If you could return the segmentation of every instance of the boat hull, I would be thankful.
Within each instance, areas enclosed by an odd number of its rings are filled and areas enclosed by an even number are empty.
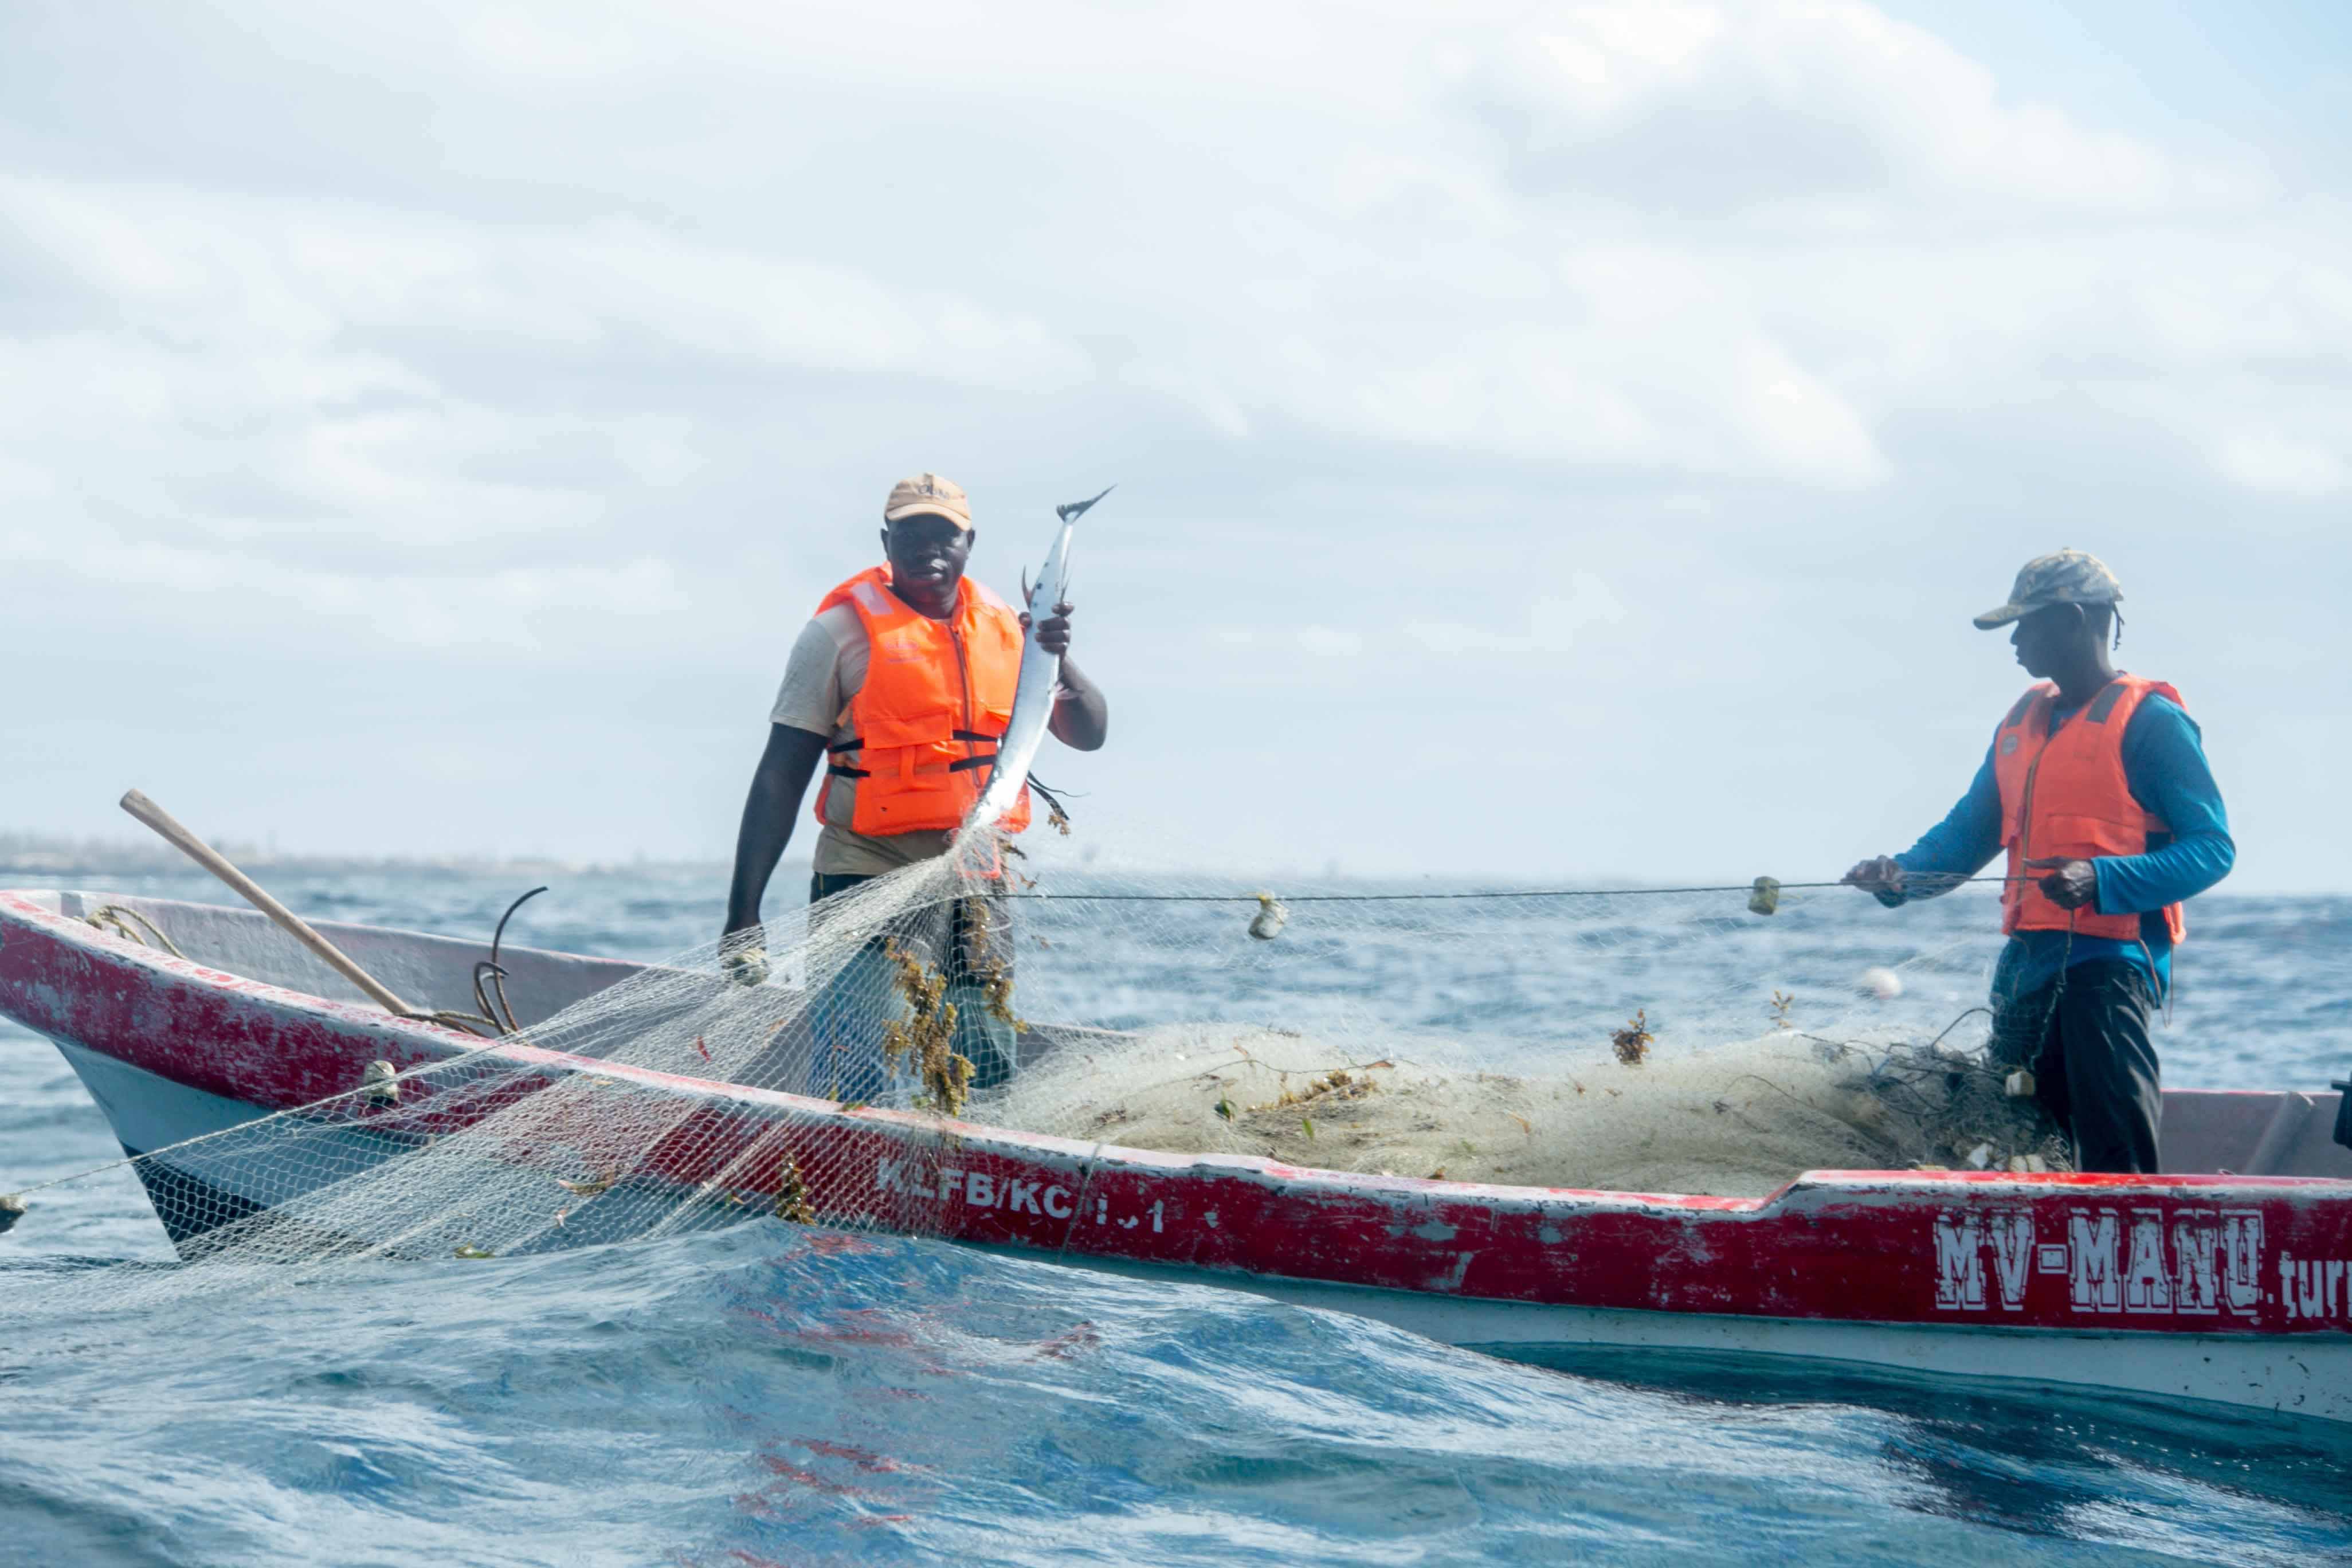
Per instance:
[[[1193,1280],[1375,1318],[1447,1342],[1520,1353],[1606,1345],[1838,1362],[1916,1373],[2071,1384],[2352,1420],[2352,1184],[2326,1179],[2192,1174],[2145,1177],[1813,1171],[1763,1200],[1505,1187],[1304,1171],[1250,1158],[1151,1153],[730,1086],[512,1046],[502,1047],[523,1093],[593,1074],[602,1096],[639,1097],[668,1131],[647,1145],[626,1187],[660,1204],[630,1205],[623,1190],[570,1207],[569,1242],[628,1234],[626,1216],[715,1192],[734,1206],[718,1217],[771,1211],[791,1172],[824,1223],[930,1237],[1121,1273]],[[362,1121],[302,1139],[300,1162],[275,1163],[267,1140],[172,1146],[354,1085],[370,1059],[414,1066],[480,1046],[474,1038],[204,968],[99,933],[24,895],[0,894],[0,1009],[56,1040],[131,1150],[154,1154],[150,1193],[175,1214],[174,1240],[285,1201],[305,1183],[363,1169],[412,1145]],[[563,1203],[554,1181],[524,1185]]]

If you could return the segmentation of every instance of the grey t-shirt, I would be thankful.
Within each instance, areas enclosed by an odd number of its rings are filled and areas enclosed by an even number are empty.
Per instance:
[[[793,645],[771,714],[772,721],[825,736],[832,744],[852,739],[846,710],[865,680],[869,655],[868,638],[855,608],[845,604],[834,606],[812,619]],[[888,836],[867,836],[853,832],[856,781],[819,774],[820,784],[825,786],[822,828],[813,856],[813,870],[823,875],[880,875],[911,863],[945,855],[953,835],[950,830],[919,830]]]

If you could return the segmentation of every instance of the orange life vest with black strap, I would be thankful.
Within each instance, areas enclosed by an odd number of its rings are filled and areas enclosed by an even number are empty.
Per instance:
[[[1993,754],[2001,803],[2009,881],[2003,891],[2005,931],[2055,930],[2133,942],[2142,937],[2140,913],[2102,914],[2090,908],[2069,911],[2049,900],[2024,864],[2030,858],[2091,858],[2144,854],[2153,835],[2169,832],[2166,823],[2130,793],[2123,760],[2123,741],[2131,718],[2148,695],[2159,695],[2186,709],[2170,685],[2123,673],[2052,735],[2057,688],[2045,681],[2026,691],[1996,731]],[[2161,910],[2172,942],[2185,939],[2185,913],[2177,902]]]
[[[826,821],[826,797],[836,779],[856,780],[850,829],[866,837],[959,827],[984,789],[1013,708],[1025,638],[1017,613],[998,595],[967,578],[961,582],[953,618],[939,622],[915,610],[891,593],[887,563],[856,575],[825,595],[818,615],[845,603],[854,608],[865,629],[870,651],[864,682],[845,710],[850,739],[829,744],[828,777],[816,800],[816,818]],[[1031,818],[1027,788],[999,826],[1005,832],[1020,832]]]

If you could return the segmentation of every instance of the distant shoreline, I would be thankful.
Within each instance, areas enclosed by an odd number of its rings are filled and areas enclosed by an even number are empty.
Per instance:
[[[722,861],[631,859],[569,859],[548,857],[505,858],[470,855],[401,855],[379,857],[279,853],[255,845],[226,841],[217,846],[230,859],[257,875],[264,870],[325,875],[434,871],[466,874],[582,875],[691,872],[726,876],[730,868]],[[105,877],[174,873],[196,869],[189,860],[161,841],[84,839],[22,833],[0,833],[0,882],[88,876]]]

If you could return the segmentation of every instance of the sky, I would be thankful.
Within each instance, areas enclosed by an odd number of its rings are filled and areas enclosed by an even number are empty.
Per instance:
[[[1040,763],[1108,851],[1258,877],[1295,868],[1476,879],[1808,879],[1907,844],[1959,795],[2023,679],[2002,637],[1971,628],[2030,555],[2073,546],[2105,558],[2126,586],[2123,664],[2182,689],[2231,807],[2242,889],[2352,889],[2343,816],[2352,541],[2352,9],[2331,4],[1255,4],[783,6],[739,1],[153,5],[134,31],[100,6],[20,0],[0,11],[0,589],[14,635],[0,715],[0,828],[128,837],[114,801],[137,784],[204,833],[298,851],[724,859],[787,650],[824,590],[875,561],[881,498],[901,474],[936,469],[972,494],[976,576],[1006,590],[1049,543],[1052,503],[1119,488],[1080,525],[1075,651],[1112,700],[1110,746]]]

